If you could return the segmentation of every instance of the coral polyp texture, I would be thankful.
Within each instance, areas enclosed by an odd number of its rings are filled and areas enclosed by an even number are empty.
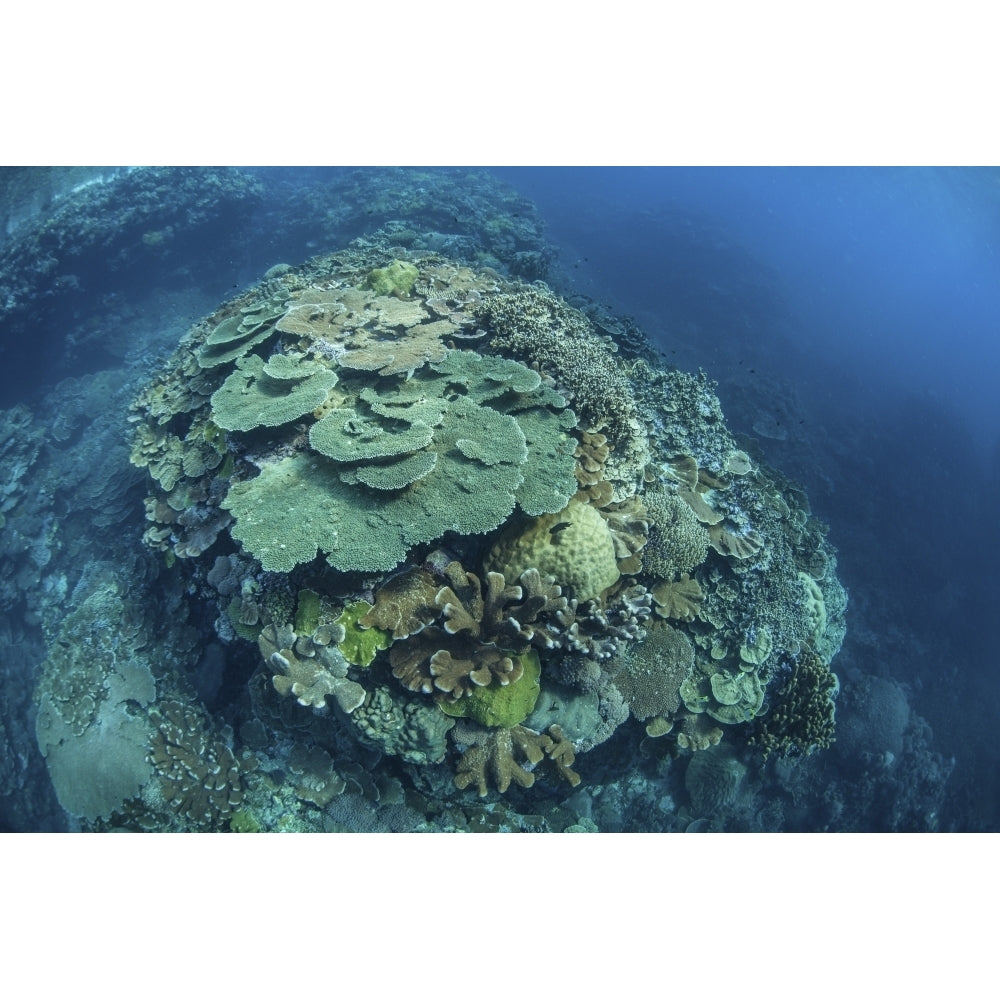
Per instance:
[[[528,285],[430,253],[409,252],[382,239],[364,239],[340,252],[279,270],[193,327],[132,405],[132,463],[148,471],[146,543],[205,605],[220,645],[244,673],[243,716],[217,732],[203,715],[169,705],[137,711],[154,697],[154,678],[84,658],[44,687],[39,736],[55,767],[69,740],[83,741],[96,760],[113,733],[121,767],[109,776],[104,797],[81,798],[59,768],[58,794],[92,824],[106,822],[158,781],[191,828],[296,829],[348,827],[352,795],[368,809],[424,807],[424,817],[482,799],[511,815],[550,809],[587,789],[588,773],[639,767],[653,749],[664,760],[705,756],[687,769],[689,795],[703,810],[732,802],[752,758],[812,752],[832,742],[836,681],[830,667],[844,637],[846,594],[836,578],[836,556],[797,490],[794,510],[784,480],[746,452],[728,431],[710,381],[662,366],[634,324],[596,324],[537,281]],[[68,681],[104,669],[104,700],[79,693]],[[602,761],[602,748],[619,728],[616,755]]]

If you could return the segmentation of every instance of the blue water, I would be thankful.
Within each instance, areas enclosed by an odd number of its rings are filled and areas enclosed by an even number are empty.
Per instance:
[[[731,428],[752,438],[771,464],[804,486],[839,555],[838,573],[851,595],[846,643],[834,667],[857,698],[882,683],[905,695],[909,727],[891,752],[880,744],[864,764],[830,755],[828,766],[859,789],[855,816],[806,811],[792,826],[806,828],[994,830],[1000,827],[1000,756],[994,730],[1000,707],[1000,673],[992,627],[999,600],[1000,405],[996,389],[1000,367],[1000,171],[979,169],[502,168],[491,171],[537,209],[552,256],[548,279],[561,295],[581,293],[635,319],[672,364],[713,378]],[[325,202],[326,222],[303,209],[348,172],[283,168],[249,172],[263,183],[255,199],[220,212],[161,242],[154,222],[144,223],[143,244],[106,254],[96,243],[71,267],[72,247],[52,250],[60,265],[38,277],[44,320],[27,341],[21,313],[0,329],[0,410],[22,402],[42,418],[56,382],[120,366],[135,379],[169,351],[188,324],[280,262],[292,263],[341,246],[364,229],[364,211],[342,218]],[[23,651],[22,693],[5,701],[7,744],[27,756],[2,788],[0,821],[9,828],[63,829],[33,745],[28,675],[39,660],[30,614],[8,594],[5,626]],[[869,715],[849,696],[837,716],[847,738],[853,725],[876,733],[893,720]],[[435,218],[437,232],[453,232],[467,219]],[[25,231],[12,228],[0,250],[15,246]],[[101,210],[121,210],[113,194]]]
[[[678,290],[685,301],[684,316],[700,324],[709,350],[723,343],[735,358],[735,345],[783,334],[789,345],[831,368],[830,376],[849,375],[873,395],[916,394],[934,402],[960,419],[983,456],[1000,436],[1000,405],[995,390],[1000,357],[1000,173],[989,169],[767,168],[608,169],[499,171],[538,203],[554,238],[578,256],[577,273],[593,292],[614,296],[627,311],[675,315]],[[740,296],[741,281],[753,282],[766,273],[777,297],[766,304]],[[796,375],[775,357],[773,371]]]

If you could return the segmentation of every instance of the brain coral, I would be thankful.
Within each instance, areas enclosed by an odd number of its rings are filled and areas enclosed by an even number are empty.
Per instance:
[[[619,580],[620,574],[616,558],[614,542],[605,520],[594,506],[572,499],[563,511],[534,519],[526,526],[513,526],[496,542],[487,559],[488,569],[501,573],[508,579],[516,579],[527,569],[534,568],[544,575],[551,575],[559,586],[572,589],[573,595],[580,602],[596,598]]]

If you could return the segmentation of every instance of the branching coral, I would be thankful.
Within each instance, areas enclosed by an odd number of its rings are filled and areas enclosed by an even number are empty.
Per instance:
[[[645,491],[643,498],[651,520],[649,540],[643,552],[643,560],[646,571],[656,577],[671,579],[683,573],[690,573],[705,560],[708,553],[708,534],[691,509],[676,493],[663,489],[654,489]]]
[[[544,288],[534,286],[519,288],[484,297],[479,318],[490,332],[492,349],[519,357],[551,374],[569,394],[584,426],[605,434],[614,451],[608,459],[608,478],[620,482],[626,495],[632,492],[648,457],[645,434],[626,373],[615,355],[617,347],[610,339],[599,336],[588,319]]]
[[[517,585],[508,585],[501,574],[487,573],[485,591],[479,578],[452,562],[445,571],[450,584],[439,589],[433,602],[444,620],[442,626],[427,626],[403,642],[395,642],[389,652],[394,674],[409,690],[429,692],[456,702],[475,688],[493,684],[507,685],[517,682],[525,670],[520,658],[532,645],[550,649],[555,643],[546,621],[567,606],[558,589],[535,570],[523,572]]]
[[[838,688],[837,677],[813,650],[805,648],[793,661],[791,674],[779,692],[769,714],[757,720],[748,743],[762,749],[764,758],[775,752],[782,756],[806,755],[833,745],[835,729],[835,698]]]
[[[559,775],[574,786],[579,783],[580,777],[570,766],[576,757],[571,746],[563,736],[558,726],[551,727],[548,735],[537,733],[522,726],[508,728],[480,729],[458,724],[452,732],[453,740],[467,747],[456,766],[455,784],[460,790],[475,784],[481,797],[486,795],[491,779],[499,793],[506,793],[512,781],[524,788],[530,788],[536,780],[533,771],[519,764],[514,751],[532,769],[548,756],[552,760]]]
[[[311,636],[297,636],[290,625],[278,627],[270,625],[261,632],[259,643],[261,654],[270,668],[276,671],[272,678],[275,689],[281,694],[295,697],[302,706],[322,710],[327,710],[326,696],[332,695],[343,712],[351,713],[363,702],[365,695],[364,687],[347,678],[348,663],[335,645],[344,638],[344,629],[340,626],[333,627],[323,626]]]

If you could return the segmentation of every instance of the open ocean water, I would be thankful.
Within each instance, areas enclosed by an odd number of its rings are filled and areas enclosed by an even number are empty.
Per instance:
[[[867,168],[183,169],[5,168],[0,177],[0,826],[7,831],[119,830],[502,831],[994,831],[999,827],[997,654],[992,631],[999,601],[1000,372],[1000,173],[993,169]],[[547,545],[573,540],[539,603],[487,590],[487,572],[530,567],[489,547],[541,523]],[[295,558],[275,552],[301,540],[295,505],[323,507],[300,458],[340,464],[331,517],[343,538],[363,496],[374,513],[350,553],[328,534],[310,535]],[[489,523],[451,487],[424,523],[405,506],[402,555],[392,555],[393,500],[433,485],[456,462],[467,462]],[[350,407],[366,456],[310,434],[312,427]],[[281,403],[326,379],[313,402],[271,417],[239,409],[253,392]],[[570,409],[597,417],[540,459],[531,450]],[[613,554],[597,584],[573,562],[597,531]],[[683,521],[705,545],[683,568],[668,526]],[[701,589],[688,612],[659,599],[679,582]],[[476,355],[518,359],[515,369],[470,375]],[[642,396],[632,431],[617,428],[630,387]],[[588,437],[573,480],[572,444],[603,429],[611,455]],[[404,566],[423,596],[397,597]],[[436,418],[399,417],[437,398]],[[522,463],[507,486],[484,473]],[[283,475],[285,494],[250,486]],[[275,510],[255,533],[255,504]],[[430,344],[399,363],[400,344]]]

